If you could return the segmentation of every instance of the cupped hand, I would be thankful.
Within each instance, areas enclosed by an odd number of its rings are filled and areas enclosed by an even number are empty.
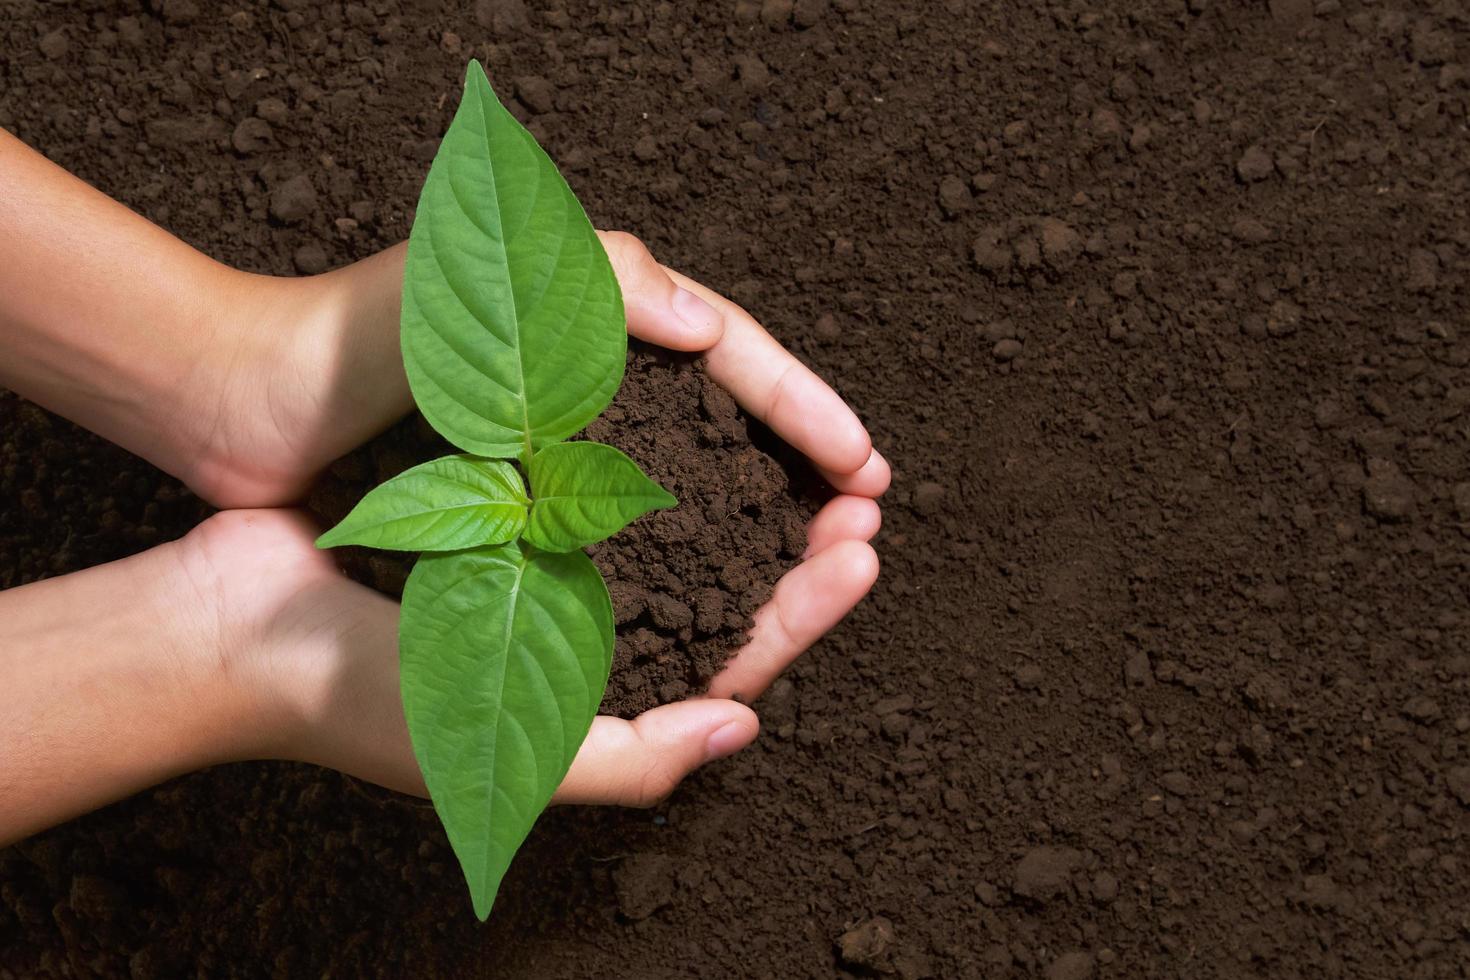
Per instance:
[[[238,729],[226,759],[283,758],[330,767],[399,791],[423,795],[426,791],[412,751],[399,693],[397,643],[398,603],[341,575],[330,555],[313,546],[320,529],[303,511],[271,509],[223,511],[172,546],[183,558],[181,579],[216,611],[202,618],[219,626],[213,642],[200,645],[201,654],[220,674],[219,682],[248,703],[239,713],[254,722]],[[838,621],[867,591],[877,574],[877,559],[864,540],[876,530],[877,516],[871,501],[839,496],[813,521],[810,555],[779,582],[770,600],[758,611],[748,640],[700,697],[654,708],[630,721],[601,715],[595,721],[553,802],[647,806],[660,801],[692,769],[745,747],[759,732],[755,713],[741,701],[755,699],[793,659]]]
[[[423,791],[405,729],[397,684],[397,604],[340,576],[331,557],[313,548],[314,525],[289,507],[306,496],[318,472],[413,409],[399,346],[399,312],[406,248],[401,245],[326,275],[290,278],[248,274],[215,263],[0,132],[0,199],[18,206],[0,209],[0,378],[18,391],[152,461],[224,511],[183,538],[120,562],[9,592],[2,624],[42,656],[14,658],[6,677],[30,729],[47,734],[11,745],[27,793],[0,793],[0,838],[32,830],[178,773],[223,759],[274,756],[312,760],[406,790]],[[810,550],[758,614],[749,641],[700,699],[656,709],[633,721],[598,719],[559,795],[560,800],[648,803],[697,763],[733,751],[755,735],[756,718],[745,704],[864,594],[878,571],[868,540],[879,525],[875,499],[889,483],[888,467],[843,401],[733,304],[656,263],[633,237],[614,233],[603,236],[623,286],[630,332],[653,343],[704,354],[710,375],[812,461],[838,492],[810,527]],[[66,227],[89,228],[84,250]],[[107,634],[123,621],[136,625],[126,636]],[[97,731],[110,733],[108,751],[98,751]]]
[[[702,352],[707,370],[742,406],[802,453],[838,492],[811,521],[804,559],[781,579],[768,602],[756,614],[748,640],[698,698],[655,708],[632,720],[597,717],[555,801],[648,805],[664,797],[692,768],[745,747],[758,733],[757,716],[748,707],[788,665],[851,610],[869,590],[878,573],[878,559],[868,543],[882,520],[875,499],[887,489],[890,470],[857,417],[831,388],[782,347],[746,311],[698,283],[663,267],[630,234],[601,233],[623,290],[630,334],[650,343],[685,352]],[[238,579],[247,554],[296,581],[268,609],[255,612],[266,625],[256,633],[270,637],[253,645],[270,703],[285,706],[284,740],[251,750],[321,763],[404,791],[424,793],[403,720],[397,681],[396,604],[335,574],[330,559],[311,547],[317,529],[293,511],[241,511],[218,517],[195,533],[206,554],[219,554],[220,575]]]
[[[707,370],[742,406],[806,456],[839,493],[812,519],[804,560],[779,581],[770,600],[756,613],[749,639],[711,683],[705,697],[655,708],[630,721],[599,716],[556,797],[559,802],[601,802],[643,806],[662,798],[695,766],[741,749],[758,734],[758,718],[744,705],[760,696],[790,663],[846,615],[866,594],[878,575],[878,559],[868,542],[879,528],[881,517],[875,499],[888,488],[890,470],[855,414],[825,382],[791,355],[740,307],[687,277],[659,265],[634,237],[620,233],[601,233],[624,292],[630,334],[672,350],[703,351]]]
[[[782,347],[742,308],[692,279],[658,264],[638,239],[623,232],[599,232],[624,294],[629,334],[644,341],[675,350],[703,353],[709,376],[729,391],[739,404],[811,460],[827,481],[839,492],[871,498],[881,496],[888,487],[891,471],[854,412],[829,385]]]
[[[356,263],[318,276],[295,278],[244,276],[232,285],[230,306],[241,320],[237,349],[198,372],[196,402],[216,402],[203,413],[205,437],[196,451],[175,453],[183,462],[172,470],[208,501],[221,509],[290,506],[300,501],[323,468],[391,425],[414,407],[399,345],[399,310],[406,246],[401,244]],[[890,471],[853,412],[830,387],[794,358],[739,307],[688,278],[660,266],[637,239],[623,232],[602,232],[602,238],[622,287],[630,335],[680,351],[704,352],[710,374],[746,408],[810,458],[837,491],[875,498],[886,489]]]

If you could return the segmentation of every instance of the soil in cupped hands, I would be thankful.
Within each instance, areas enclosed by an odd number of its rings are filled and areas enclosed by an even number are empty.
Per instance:
[[[824,491],[810,469],[708,377],[695,357],[667,352],[634,341],[623,384],[610,406],[579,436],[618,447],[679,499],[679,507],[647,515],[590,551],[609,586],[617,629],[614,661],[602,712],[626,717],[697,694],[744,643],[759,605],[769,598],[776,580],[805,550],[805,525]],[[335,523],[371,488],[411,466],[454,450],[416,414],[332,466],[312,493],[310,508],[327,527]],[[416,555],[355,548],[340,549],[343,568],[360,581],[398,598]]]

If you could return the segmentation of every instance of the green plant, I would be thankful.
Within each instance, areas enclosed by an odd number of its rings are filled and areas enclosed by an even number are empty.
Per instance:
[[[406,371],[417,406],[437,431],[465,452],[413,467],[369,492],[341,522],[318,539],[319,547],[354,545],[424,552],[405,584],[399,631],[401,693],[417,762],[469,885],[476,915],[485,919],[509,862],[560,783],[590,727],[606,685],[615,635],[606,583],[581,548],[603,540],[646,512],[675,505],[676,501],[612,446],[567,441],[606,408],[622,381],[627,343],[621,294],[606,253],[578,201],[546,154],[497,100],[480,64],[470,62],[460,105],[430,168],[411,233],[403,285],[401,340]]]

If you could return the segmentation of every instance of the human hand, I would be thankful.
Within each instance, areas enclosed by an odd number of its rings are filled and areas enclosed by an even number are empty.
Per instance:
[[[211,625],[205,636],[189,645],[210,669],[188,675],[208,678],[199,702],[230,705],[222,713],[238,719],[219,759],[286,758],[328,766],[403,792],[425,794],[402,712],[397,675],[397,603],[340,575],[329,555],[313,546],[318,529],[301,511],[237,510],[218,514],[172,546],[180,579],[207,608],[190,610],[193,620]],[[808,557],[779,583],[770,601],[758,613],[748,642],[713,681],[709,695],[655,708],[632,720],[597,717],[554,801],[648,806],[664,797],[692,768],[740,749],[757,735],[755,713],[728,695],[758,696],[791,660],[836,622],[867,590],[877,573],[877,561],[864,539],[876,530],[871,503],[842,495],[825,507],[812,524]]]
[[[0,596],[0,645],[12,655],[0,668],[21,716],[20,739],[0,740],[0,844],[184,772],[232,759],[289,758],[323,764],[406,792],[424,792],[402,716],[397,680],[397,604],[346,579],[314,544],[316,529],[302,513],[278,510],[227,510],[180,540],[118,562],[7,591]],[[850,409],[734,305],[654,263],[632,239],[610,236],[610,252],[625,284],[631,329],[644,338],[687,350],[705,349],[709,371],[751,411],[808,454],[841,491],[811,522],[806,559],[784,577],[757,617],[748,643],[713,681],[706,696],[654,709],[631,721],[598,717],[555,800],[648,805],[665,795],[691,768],[739,749],[757,733],[756,715],[735,697],[751,701],[800,653],[863,597],[877,573],[877,559],[867,542],[880,524],[874,497],[886,488],[889,473]],[[270,445],[231,425],[230,405],[194,408],[237,461]],[[303,356],[274,373],[308,410],[319,363]],[[157,426],[145,429],[172,441],[151,447],[176,475],[195,478],[208,470],[188,470],[189,442]],[[395,340],[376,355],[379,367],[396,364],[396,302],[384,306],[379,331]],[[310,454],[293,457],[275,476],[299,481],[315,471]],[[238,410],[284,423],[283,404],[244,401]],[[364,411],[387,412],[393,399],[367,384]],[[674,314],[678,287],[703,300],[716,315],[680,297],[691,323]],[[238,493],[281,492],[288,483],[257,481]],[[394,266],[379,256],[377,275],[396,289]],[[146,420],[162,401],[139,400],[136,418]],[[97,751],[87,733],[108,731],[107,751]],[[225,383],[226,391],[250,391],[243,376]]]
[[[221,508],[282,506],[300,498],[321,469],[412,409],[397,339],[404,246],[322,276],[288,280],[241,273],[217,264],[0,133],[0,213],[0,295],[0,382],[156,463]],[[217,516],[180,541],[119,562],[4,593],[10,659],[0,666],[26,717],[26,739],[0,744],[0,780],[13,779],[0,812],[0,840],[32,830],[187,770],[230,758],[273,756],[310,759],[405,789],[421,789],[403,730],[396,681],[396,605],[342,578],[314,547],[301,515],[244,511]],[[733,751],[755,735],[755,716],[733,697],[754,698],[796,655],[862,598],[878,570],[868,541],[879,525],[875,499],[888,487],[889,469],[843,401],[735,305],[656,263],[630,235],[603,234],[623,288],[630,333],[655,344],[704,353],[708,372],[750,412],[807,455],[840,494],[812,521],[807,559],[784,578],[757,617],[749,643],[699,700],[654,709],[633,722],[599,718],[558,799],[648,803],[697,762]],[[107,753],[88,750],[93,731],[113,732]],[[88,227],[88,249],[78,250],[67,228]],[[74,697],[74,691],[130,692],[130,696]],[[148,703],[147,722],[131,708]]]
[[[558,801],[648,803],[666,794],[690,768],[741,748],[755,736],[759,723],[744,702],[755,699],[789,663],[860,601],[877,575],[877,558],[867,543],[881,521],[874,497],[886,490],[889,470],[856,417],[835,392],[775,342],[748,314],[712,291],[657,264],[637,239],[622,233],[602,234],[624,294],[630,333],[642,340],[678,350],[703,352],[708,372],[744,406],[806,455],[840,493],[813,519],[805,560],[779,583],[770,602],[758,611],[749,642],[712,683],[707,697],[655,709],[631,721],[599,717],[557,797]],[[238,568],[240,558],[226,565],[224,554],[273,552],[270,567],[294,569],[302,578],[295,591],[311,600],[288,618],[294,626],[325,614],[337,629],[311,629],[311,640],[279,636],[261,647],[273,651],[266,687],[298,694],[273,700],[298,705],[290,739],[274,753],[314,761],[405,790],[423,792],[402,719],[396,676],[396,606],[332,574],[330,561],[310,547],[314,531],[297,518],[266,511],[218,518],[197,534],[220,569]],[[383,409],[401,410],[402,382],[396,345],[396,303],[371,302],[352,319],[338,309],[321,321],[328,329],[393,335],[394,349],[376,355],[378,369],[393,366],[392,384],[363,384]],[[358,303],[376,292],[367,278],[397,284],[400,264],[379,258],[342,272],[353,288],[323,276],[317,287]],[[330,393],[306,400],[317,416],[292,428],[296,432],[333,431],[323,420],[339,409],[360,421],[374,414],[367,405],[332,402]],[[304,478],[337,447],[325,444],[298,458]],[[371,351],[373,344],[316,343],[319,357],[330,351]],[[277,401],[271,412],[242,415],[275,419],[294,414]],[[253,592],[225,588],[249,609]],[[271,456],[292,458],[278,447]]]
[[[681,351],[702,352],[708,373],[744,406],[805,455],[839,493],[812,522],[806,559],[779,583],[770,602],[758,612],[749,643],[712,682],[708,698],[654,709],[632,722],[599,717],[557,799],[590,802],[645,802],[663,795],[692,767],[743,746],[756,735],[755,715],[733,699],[753,700],[788,664],[859,602],[877,575],[877,558],[866,542],[877,530],[881,519],[874,498],[886,489],[890,473],[858,419],[834,391],[778,344],[742,309],[705,287],[658,264],[634,236],[613,232],[601,235],[623,290],[629,332],[644,341]],[[404,750],[407,734],[400,732],[374,752],[375,759],[405,762],[376,780],[421,791],[417,770]],[[360,280],[343,297],[372,297],[375,289],[360,277],[401,279],[398,263],[372,262],[343,274]],[[345,319],[339,311],[326,321],[341,329],[396,334],[396,303],[391,325],[374,324],[381,301],[367,306],[366,321]],[[378,698],[380,716],[402,719],[392,662],[377,667],[392,696]],[[348,746],[366,744],[361,735],[328,740],[332,746],[314,753],[319,761],[342,768],[352,763],[341,755]],[[339,725],[375,727],[365,716],[349,713],[320,715],[307,741]],[[366,385],[382,399],[403,381],[395,348],[379,360],[394,367],[393,385]],[[392,624],[380,624],[380,635],[396,635],[396,613]],[[349,413],[358,420],[372,415],[359,403]],[[379,763],[362,759],[357,768],[367,774]],[[341,350],[372,349],[363,345],[335,344]],[[367,648],[382,649],[381,639],[365,639]],[[318,398],[312,404],[330,408],[330,401]]]
[[[238,317],[250,326],[243,344],[213,370],[204,370],[196,401],[209,402],[209,438],[191,452],[180,453],[185,483],[221,508],[285,506],[299,501],[321,470],[413,409],[399,346],[399,308],[406,247],[400,244],[363,261],[319,276],[296,278],[253,277],[232,287]],[[744,407],[808,457],[839,492],[876,499],[888,486],[889,470],[854,413],[830,387],[785,350],[745,311],[702,285],[659,265],[636,238],[620,231],[600,233],[622,288],[630,336],[684,352],[703,352],[708,373]]]

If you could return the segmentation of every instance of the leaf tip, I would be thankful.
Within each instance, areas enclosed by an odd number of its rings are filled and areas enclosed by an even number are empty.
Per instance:
[[[477,919],[482,923],[487,921],[493,905],[497,888],[471,888],[471,895],[473,911]]]
[[[487,94],[493,103],[499,105],[499,99],[484,67],[478,59],[472,58],[467,66],[465,81],[465,89],[467,94],[472,88],[482,99]]]
[[[650,496],[655,502],[650,505],[649,510],[657,510],[670,509],[678,506],[679,502],[677,497],[646,474],[642,474],[651,492]]]

